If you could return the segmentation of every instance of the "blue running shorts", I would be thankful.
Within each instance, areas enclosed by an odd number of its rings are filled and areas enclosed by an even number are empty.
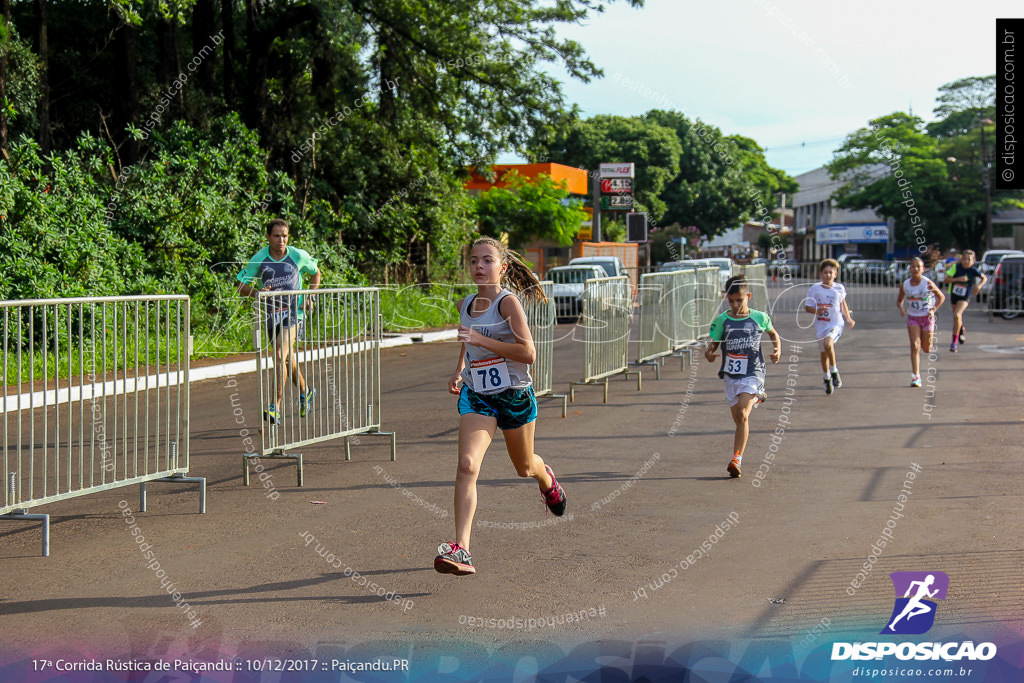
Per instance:
[[[537,419],[537,403],[532,386],[521,389],[508,389],[495,394],[480,394],[464,385],[459,396],[458,407],[460,416],[471,413],[497,418],[497,427],[503,430],[515,430]]]

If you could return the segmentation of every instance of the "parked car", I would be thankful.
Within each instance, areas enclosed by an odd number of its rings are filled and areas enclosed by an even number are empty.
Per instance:
[[[840,265],[840,279],[849,279],[849,275],[855,268],[855,264],[865,259],[859,254],[842,254],[836,258]]]
[[[733,261],[729,258],[719,257],[705,259],[708,265],[720,268],[720,279],[721,287],[724,291],[725,282],[733,275]]]
[[[771,262],[767,268],[768,274],[774,276],[783,275],[787,273],[794,275],[800,274],[800,266],[799,262],[793,259],[784,258],[780,257]]]
[[[988,277],[985,282],[980,288],[977,297],[978,302],[987,301],[992,291],[995,280],[995,271],[1002,259],[1008,257],[1015,257],[1024,256],[1024,252],[1020,251],[1000,250],[991,250],[985,253],[987,258],[992,254],[996,255],[994,259],[995,264],[988,270],[982,268],[981,262],[977,266],[980,271]]]
[[[889,262],[882,260],[866,260],[855,261],[851,265],[851,280],[858,283],[872,285],[887,284],[887,271],[889,266]]]
[[[684,270],[694,270],[698,268],[703,268],[709,266],[708,262],[703,260],[692,260],[676,261],[667,262],[657,267],[657,272],[668,272]]]
[[[1024,251],[1016,250],[989,250],[983,253],[982,258],[978,261],[977,266],[978,270],[987,276],[991,276],[994,272],[1002,257],[1008,255],[1024,255]]]
[[[1001,311],[1000,315],[1005,319],[1012,319],[1024,314],[1024,254],[1020,255],[1006,254],[1000,260],[993,275],[994,282],[992,287],[993,309]]]
[[[615,256],[590,256],[573,258],[569,261],[568,265],[572,266],[579,265],[596,265],[601,267],[606,273],[603,277],[613,277],[627,275],[627,271],[621,259]]]
[[[896,261],[889,263],[886,272],[886,283],[890,285],[898,285],[908,278],[909,262],[905,261]]]
[[[858,253],[845,253],[840,255],[834,258],[840,265],[841,271],[847,264],[847,263],[853,260],[857,260],[865,258]]]
[[[585,281],[592,279],[607,277],[605,270],[597,264],[560,266],[550,269],[546,275],[546,279],[553,281],[553,296],[555,304],[556,319],[578,318],[582,315]]]

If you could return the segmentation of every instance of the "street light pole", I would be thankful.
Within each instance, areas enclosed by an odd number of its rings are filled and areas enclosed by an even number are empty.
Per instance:
[[[984,130],[985,124],[993,124],[994,122],[987,118],[980,119],[981,139],[981,154],[982,176],[985,199],[985,229],[983,242],[985,250],[992,250],[993,235],[991,205],[990,174],[986,154],[985,134]]]

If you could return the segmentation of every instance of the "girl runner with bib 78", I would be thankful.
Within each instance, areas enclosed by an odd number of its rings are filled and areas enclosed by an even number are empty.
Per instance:
[[[910,348],[912,372],[910,387],[922,387],[919,371],[919,354],[922,348],[926,354],[931,351],[935,329],[935,311],[945,302],[945,296],[933,281],[923,276],[924,264],[920,258],[915,257],[911,260],[908,272],[910,277],[902,283],[898,293],[897,303],[901,316],[906,316]]]
[[[535,361],[535,349],[523,307],[514,292],[501,286],[506,283],[519,292],[543,300],[538,280],[517,254],[495,239],[485,237],[475,241],[471,248],[470,271],[478,292],[459,301],[460,323],[457,339],[462,345],[457,365],[448,385],[449,392],[459,396],[459,454],[455,485],[455,541],[440,544],[434,563],[435,571],[459,575],[472,574],[476,572],[469,550],[471,529],[477,502],[476,485],[483,457],[497,429],[502,431],[508,454],[519,476],[534,478],[550,511],[559,517],[565,512],[566,498],[551,469],[533,450],[537,408],[528,367]]]

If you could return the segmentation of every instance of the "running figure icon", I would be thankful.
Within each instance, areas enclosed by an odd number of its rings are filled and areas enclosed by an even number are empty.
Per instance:
[[[895,632],[895,624],[905,617],[909,621],[912,617],[933,612],[935,603],[927,604],[921,601],[923,597],[934,597],[939,592],[938,588],[930,592],[928,588],[934,584],[936,577],[932,574],[928,574],[924,581],[912,581],[903,597],[910,598],[902,611],[888,626],[888,630]],[[910,594],[917,585],[916,593],[912,598]]]

